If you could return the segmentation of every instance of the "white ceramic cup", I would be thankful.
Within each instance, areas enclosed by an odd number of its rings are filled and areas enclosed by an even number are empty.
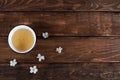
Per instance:
[[[10,31],[8,38],[8,43],[11,49],[16,52],[19,53],[26,53],[30,51],[34,48],[36,41],[36,36],[34,30],[33,32],[33,28],[32,30],[29,26],[23,25],[19,25],[15,27]],[[27,49],[29,50],[24,51],[20,51],[15,48],[12,42],[12,37],[14,33],[18,30],[20,29],[26,29],[30,31],[33,35],[34,39],[33,46],[32,44],[31,48]]]

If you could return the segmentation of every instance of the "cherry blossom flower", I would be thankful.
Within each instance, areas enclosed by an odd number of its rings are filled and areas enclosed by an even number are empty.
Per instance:
[[[15,67],[17,63],[16,59],[14,59],[10,61],[10,66]]]
[[[57,49],[56,47],[56,52],[60,54],[61,53],[62,53],[63,48],[62,47],[58,47]]]
[[[38,70],[37,66],[32,66],[34,67],[30,67],[30,73],[36,74],[38,71]]]
[[[49,36],[48,32],[43,32],[45,33],[42,33],[43,38],[45,38],[45,39],[49,37]]]
[[[40,54],[38,54],[37,57],[39,62],[42,62],[40,61],[45,60],[45,57]]]

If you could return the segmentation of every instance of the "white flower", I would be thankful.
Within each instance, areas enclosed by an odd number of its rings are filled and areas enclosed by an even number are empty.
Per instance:
[[[57,49],[56,47],[56,52],[60,53],[58,54],[62,53],[63,48],[62,47],[58,47]]]
[[[10,66],[15,67],[15,66],[17,63],[16,59],[14,59],[10,61]]]
[[[37,61],[42,62],[40,61],[45,60],[45,57],[40,54],[38,54],[37,57],[39,60]]]
[[[31,67],[30,68],[30,73],[36,74],[38,72],[38,68],[35,66]]]
[[[42,33],[43,38],[45,38],[45,39],[49,37],[48,32],[43,32],[45,33]]]

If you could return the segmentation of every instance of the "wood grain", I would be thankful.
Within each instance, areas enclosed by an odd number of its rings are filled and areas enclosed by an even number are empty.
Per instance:
[[[0,0],[0,11],[120,11],[120,1],[118,0],[106,0],[108,1],[104,0]]]
[[[111,13],[105,12],[25,12],[27,13],[21,12],[0,12],[0,36],[8,36],[9,33],[11,29],[18,25],[22,25],[21,24],[30,26],[31,27],[34,29],[37,35],[38,36],[42,36],[40,35],[44,32],[48,32],[50,36],[120,36],[120,13],[112,12]]]
[[[61,63],[63,64],[20,64],[22,63],[18,64],[15,68],[9,67],[9,64],[0,64],[0,79],[4,80],[5,79],[3,78],[7,78],[5,80],[12,80],[10,79],[11,77],[12,79],[13,80],[119,80],[120,78],[120,63],[81,63],[67,64]],[[36,75],[32,74],[29,73],[29,67],[31,66],[35,66],[33,65],[37,65],[37,66],[39,70],[39,71]]]
[[[7,38],[1,37],[0,38],[0,62],[3,63],[7,63],[11,60],[15,58],[20,62],[25,63],[39,63],[37,58],[36,58],[38,53],[40,53],[46,57],[46,60],[42,62],[45,63],[66,63],[83,62],[120,62],[120,38],[118,37],[52,37],[48,39],[44,40],[44,39],[38,37],[37,40],[37,42],[35,48],[30,52],[26,54],[17,54],[10,49],[8,44],[7,42]],[[62,54],[60,54],[56,53],[56,48],[60,46],[63,47],[63,51]]]
[[[0,80],[120,80],[120,0],[0,0]],[[24,54],[18,54],[11,50],[8,44],[8,35],[11,29],[18,25],[27,25],[31,27],[35,32],[37,36],[37,42],[33,50],[28,53]],[[35,65],[38,67],[39,71],[36,75],[29,73],[29,67]],[[14,67],[10,67],[9,61],[13,59],[17,59],[18,64]],[[39,53],[45,56],[45,61],[39,62],[37,58],[36,58],[38,53]],[[40,36],[44,32],[48,32],[50,37],[48,39],[44,39]],[[63,51],[60,55],[56,52],[56,48],[60,46],[63,47]]]

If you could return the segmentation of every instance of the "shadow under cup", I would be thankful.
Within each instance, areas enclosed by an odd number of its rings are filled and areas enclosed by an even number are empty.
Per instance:
[[[14,51],[18,53],[26,53],[30,51],[34,48],[36,41],[36,36],[34,30],[33,32],[33,28],[32,30],[29,26],[24,25],[20,25],[18,26],[17,26],[11,30],[8,37],[8,41],[10,48]]]

